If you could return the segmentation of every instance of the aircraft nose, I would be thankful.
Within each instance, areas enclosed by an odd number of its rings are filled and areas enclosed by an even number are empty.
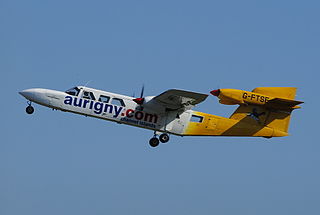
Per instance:
[[[47,105],[49,104],[49,100],[47,96],[47,89],[35,88],[31,89],[28,89],[20,91],[19,94],[20,94],[28,100],[35,102],[39,104]]]
[[[34,99],[34,95],[35,93],[33,89],[25,89],[27,90],[23,90],[18,93],[24,97],[29,100],[33,100]]]

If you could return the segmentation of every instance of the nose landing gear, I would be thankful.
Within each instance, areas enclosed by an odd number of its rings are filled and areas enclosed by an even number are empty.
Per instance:
[[[34,113],[34,109],[31,104],[31,102],[28,102],[28,106],[26,108],[26,112],[27,114],[31,114]]]
[[[149,140],[149,143],[151,147],[157,147],[161,141],[161,143],[167,143],[169,140],[169,135],[166,133],[161,134],[159,137],[159,138],[158,140],[157,135],[155,131],[154,137]]]

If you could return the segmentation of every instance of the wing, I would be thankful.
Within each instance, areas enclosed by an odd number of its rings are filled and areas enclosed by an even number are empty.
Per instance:
[[[208,95],[206,94],[199,93],[181,90],[174,89],[170,89],[159,95],[154,97],[153,99],[160,103],[168,109],[174,110],[183,109],[189,109],[193,108],[196,104],[200,103],[206,99]]]

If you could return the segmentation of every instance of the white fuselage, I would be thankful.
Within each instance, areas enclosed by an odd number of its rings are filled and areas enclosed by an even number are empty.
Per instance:
[[[76,87],[78,91],[74,94],[70,93],[53,90],[36,88],[21,91],[20,94],[30,101],[55,109],[65,111],[112,121],[161,132],[166,132],[177,135],[183,135],[186,128],[190,120],[193,110],[188,110],[183,112],[179,112],[174,110],[169,111],[165,108],[158,105],[139,105],[133,101],[133,97],[126,96],[90,88],[81,86]]]

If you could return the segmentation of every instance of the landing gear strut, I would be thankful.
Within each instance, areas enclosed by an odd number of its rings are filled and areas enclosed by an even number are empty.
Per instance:
[[[157,137],[156,131],[154,135],[149,141],[150,146],[153,147],[157,147],[161,141],[161,143],[167,143],[169,140],[169,135],[166,133],[161,134],[159,137],[159,140]]]
[[[28,114],[32,114],[34,112],[34,108],[32,107],[31,102],[28,102],[28,106],[26,108],[26,113]]]

